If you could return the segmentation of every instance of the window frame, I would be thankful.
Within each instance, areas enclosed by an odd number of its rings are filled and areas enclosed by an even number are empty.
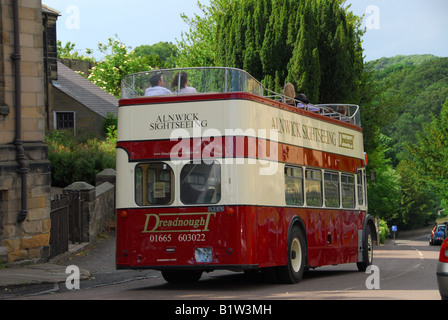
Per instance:
[[[307,207],[319,207],[317,208],[323,207],[324,198],[323,189],[323,177],[322,170],[315,169],[309,168],[305,168],[305,176],[304,180],[305,180],[304,186],[305,202]],[[310,192],[307,191],[309,187],[307,183],[309,181],[320,181],[320,186],[318,194],[320,195],[320,203],[319,205],[309,204],[309,200],[308,195]],[[315,177],[308,178],[308,173],[318,173],[320,176],[320,180],[313,178]]]
[[[285,170],[284,174],[285,180],[285,191],[284,189],[285,195],[285,201],[287,206],[295,206],[302,207],[305,205],[304,184],[304,176],[303,167],[285,166]],[[300,196],[301,203],[300,204],[296,203],[288,203],[288,194],[290,189],[287,188],[288,183],[287,178],[291,179],[300,180],[300,189],[298,193]],[[288,170],[292,170],[292,173],[297,172],[301,172],[301,177],[297,177],[293,175],[288,175]]]
[[[324,197],[325,207],[328,208],[334,208],[336,209],[341,207],[341,183],[340,176],[339,172],[329,171],[324,170],[323,185],[324,193]],[[327,186],[327,175],[331,175],[332,177],[336,177],[336,181],[332,180],[330,182],[334,183],[335,181],[337,184],[337,206],[334,206],[328,205],[327,189],[329,189]]]
[[[356,209],[357,205],[356,200],[356,181],[355,174],[343,173],[341,173],[341,197],[342,201],[341,204],[343,209]],[[348,186],[352,186],[353,188],[350,193],[346,193],[346,189],[343,187],[347,187]],[[350,204],[350,206],[347,206],[348,201],[351,197],[346,196],[351,193],[352,194],[352,198],[353,200]],[[354,180],[351,184],[349,180],[345,181],[344,182],[345,178]]]
[[[74,111],[54,111],[53,114],[53,125],[56,131],[57,130],[69,130],[73,129],[73,132],[76,137],[76,112]],[[58,116],[62,115],[63,114],[71,114],[73,117],[73,127],[68,127],[60,128],[59,125],[59,121]],[[64,121],[66,120],[61,120]]]
[[[168,164],[161,161],[155,162],[143,162],[136,164],[134,172],[134,200],[137,205],[142,207],[147,206],[168,206],[174,204],[175,190],[175,177],[173,168]],[[151,182],[152,186],[153,196],[151,200],[150,196],[150,171],[153,171],[153,176],[155,181]],[[165,202],[161,201],[154,201],[154,199],[164,199],[168,199]],[[165,195],[164,197],[160,197],[162,190],[162,183],[163,185],[163,191]],[[169,173],[168,182],[165,174],[165,172]],[[162,174],[165,176],[161,179]],[[159,192],[159,196],[155,195]],[[156,167],[161,165],[161,168]],[[167,182],[169,187],[167,189]]]
[[[360,206],[364,206],[366,202],[365,191],[365,182],[366,184],[365,178],[364,169],[358,169],[357,172],[356,176],[357,178],[356,185],[358,200],[357,205]]]
[[[179,175],[179,196],[180,202],[184,205],[216,205],[220,203],[222,198],[222,165],[219,161],[214,161],[211,163],[207,163],[203,161],[199,164],[192,161],[184,165],[181,169]],[[187,178],[188,180],[193,173],[194,167],[199,165],[204,166],[208,166],[212,165],[217,167],[218,172],[214,173],[219,177],[218,182],[214,184],[210,184],[212,170],[217,170],[215,169],[211,168],[208,177],[204,176],[199,173],[194,172],[193,180],[200,181],[201,177],[205,177],[204,190],[200,190],[187,181],[183,181]],[[187,201],[185,193],[187,186],[191,192],[197,192],[196,201]],[[188,166],[193,166],[193,169],[189,172],[187,176],[182,176],[184,175],[184,171]],[[213,190],[213,195],[209,198],[208,193]],[[204,201],[197,201],[201,197]],[[191,197],[196,197],[193,195],[187,195]],[[205,201],[208,197],[209,201]],[[215,179],[216,175],[212,178]]]

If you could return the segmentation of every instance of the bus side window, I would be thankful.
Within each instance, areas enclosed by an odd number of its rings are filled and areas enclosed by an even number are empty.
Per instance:
[[[303,189],[303,173],[302,168],[285,167],[285,199],[287,205],[297,206],[301,206],[304,204]]]
[[[358,203],[361,207],[364,203],[364,193],[363,195],[364,187],[364,177],[363,172],[362,170],[358,170],[357,175],[357,181],[358,199]]]
[[[141,205],[143,202],[143,176],[142,167],[138,166],[137,166],[135,170],[135,200],[137,204]]]
[[[323,200],[322,193],[322,171],[307,169],[306,172],[305,186],[306,202],[307,206],[317,207],[321,207],[323,203],[322,198]]]
[[[338,208],[340,207],[340,203],[339,178],[339,174],[337,173],[326,172],[324,175],[324,179],[325,201],[325,206],[328,207],[334,208]]]
[[[342,204],[343,208],[355,208],[355,182],[354,175],[341,174],[342,196]]]

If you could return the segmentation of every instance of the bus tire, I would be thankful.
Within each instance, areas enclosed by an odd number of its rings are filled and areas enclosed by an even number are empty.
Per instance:
[[[200,279],[202,275],[202,271],[200,270],[165,270],[161,272],[163,277],[168,283],[181,283],[196,282]]]
[[[305,269],[306,261],[306,246],[305,237],[303,233],[298,226],[294,226],[291,231],[288,235],[287,242],[287,266],[281,266],[276,268],[276,272],[278,280],[282,283],[288,284],[292,284],[299,283],[301,280]]]
[[[374,237],[371,226],[367,225],[364,235],[363,244],[363,261],[361,262],[357,262],[357,267],[359,271],[364,272],[365,272],[368,266],[372,265],[373,261],[373,249],[374,245],[373,238]]]

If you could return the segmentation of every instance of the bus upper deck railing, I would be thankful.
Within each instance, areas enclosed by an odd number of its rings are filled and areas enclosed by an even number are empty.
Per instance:
[[[361,126],[359,106],[350,104],[324,104],[316,105],[304,103],[301,101],[288,97],[265,88],[262,84],[248,73],[240,69],[223,67],[201,67],[199,68],[184,68],[155,70],[137,73],[129,75],[123,78],[121,91],[122,99],[130,99],[148,96],[179,95],[201,93],[201,94],[212,93],[246,92],[281,102],[296,106],[300,108],[345,122]]]

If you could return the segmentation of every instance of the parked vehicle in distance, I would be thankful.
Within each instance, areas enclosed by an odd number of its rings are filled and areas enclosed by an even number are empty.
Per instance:
[[[442,244],[439,256],[439,260],[436,273],[437,277],[437,281],[439,290],[442,300],[448,300],[448,237]]]
[[[430,245],[433,245],[440,244],[444,241],[445,237],[445,233],[446,225],[444,224],[440,225],[438,225],[433,228],[430,238]]]

